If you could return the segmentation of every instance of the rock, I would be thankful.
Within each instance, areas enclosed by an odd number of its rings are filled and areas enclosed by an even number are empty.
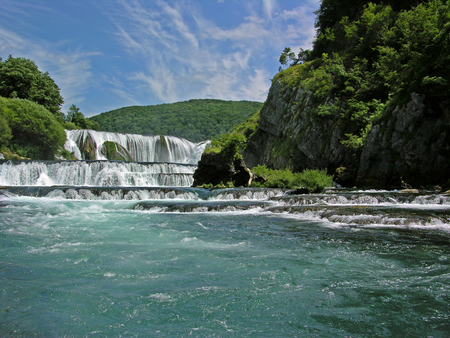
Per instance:
[[[288,195],[294,195],[309,194],[309,190],[305,188],[299,188],[294,190],[288,191],[285,193]]]
[[[345,125],[340,122],[340,115],[320,117],[314,112],[314,106],[312,102],[312,93],[301,88],[293,87],[284,84],[279,80],[275,80],[271,87],[266,101],[260,113],[260,122],[258,130],[251,136],[244,154],[244,160],[248,167],[252,168],[258,165],[265,165],[270,168],[279,169],[289,168],[297,172],[307,169],[325,168],[332,172],[339,167],[352,167],[352,151],[340,143],[345,137]],[[332,103],[333,99],[327,99],[327,103]]]
[[[88,160],[96,160],[96,150],[97,146],[95,141],[92,138],[90,134],[88,134],[83,143],[78,146],[82,155],[83,159]]]
[[[411,94],[411,100],[405,105],[392,108],[390,116],[374,124],[368,136],[360,158],[360,164],[357,176],[358,185],[368,185],[380,187],[398,186],[402,180],[413,186],[423,186],[439,184],[450,180],[450,158],[449,154],[450,148],[450,110],[448,102],[442,103],[440,111],[430,115],[429,109],[425,104],[425,97],[417,94]]]
[[[252,175],[249,169],[245,165],[244,161],[239,159],[232,161],[223,157],[221,154],[213,153],[203,153],[203,154],[196,170],[193,175],[194,181],[193,186],[201,186],[205,184],[211,184],[214,186],[229,182],[233,182],[234,186],[250,186]]]
[[[402,189],[404,190],[400,190],[399,193],[408,194],[415,193],[419,193],[419,190],[417,189]]]
[[[397,188],[401,185],[402,179],[414,186],[431,186],[450,181],[450,101],[437,102],[420,94],[412,93],[410,101],[403,105],[387,107],[383,116],[374,122],[362,148],[356,150],[343,146],[342,141],[347,139],[346,134],[354,132],[351,122],[337,114],[319,116],[316,111],[318,102],[313,103],[313,94],[299,87],[286,84],[276,78],[273,82],[266,101],[260,112],[260,121],[258,129],[252,135],[244,152],[244,161],[250,169],[260,164],[275,169],[289,169],[298,172],[308,169],[327,169],[328,173],[332,173],[339,168],[347,168],[336,173],[335,178],[340,185],[350,187],[356,185],[360,187]],[[320,105],[332,105],[334,101],[332,97],[324,98]]]
[[[106,157],[108,160],[123,161],[134,161],[134,159],[124,147],[120,145],[115,142],[109,141],[105,141],[102,146],[100,151],[102,155]]]

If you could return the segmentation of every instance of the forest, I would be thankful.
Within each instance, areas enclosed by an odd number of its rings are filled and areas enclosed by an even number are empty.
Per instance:
[[[243,122],[261,109],[263,103],[250,101],[228,101],[213,99],[192,99],[192,100],[167,104],[144,106],[131,106],[110,111],[91,117],[90,120],[98,124],[101,130],[105,131],[149,135],[169,135],[184,138],[192,142],[198,142],[210,139],[229,132],[238,124]]]

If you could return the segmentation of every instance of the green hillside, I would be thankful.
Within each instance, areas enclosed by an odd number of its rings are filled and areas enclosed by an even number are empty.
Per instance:
[[[106,131],[126,133],[160,135],[170,135],[185,138],[193,142],[198,142],[210,139],[231,131],[236,126],[260,110],[262,103],[249,101],[227,101],[212,99],[195,99],[176,103],[147,106],[133,106],[121,108],[90,117],[90,120],[98,123],[101,130]]]

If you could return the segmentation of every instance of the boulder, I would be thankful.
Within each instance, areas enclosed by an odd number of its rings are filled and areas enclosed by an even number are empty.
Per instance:
[[[230,160],[219,153],[203,153],[201,159],[198,164],[198,167],[193,175],[194,181],[193,186],[211,185],[215,186],[229,182],[233,182],[233,186],[250,186],[252,175],[249,169],[245,165],[244,161],[241,159]]]

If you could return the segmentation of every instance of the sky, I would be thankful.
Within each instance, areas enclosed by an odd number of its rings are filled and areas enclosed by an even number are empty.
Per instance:
[[[58,86],[65,103],[61,110],[65,113],[73,103],[88,117],[122,107],[136,105],[152,105],[196,99],[209,99],[265,101],[272,80],[280,65],[278,58],[285,47],[290,47],[296,53],[301,49],[311,48],[315,36],[314,13],[319,7],[319,0],[57,0],[2,0],[0,15],[0,56],[4,61],[9,55],[33,60],[42,72],[48,71]]]

